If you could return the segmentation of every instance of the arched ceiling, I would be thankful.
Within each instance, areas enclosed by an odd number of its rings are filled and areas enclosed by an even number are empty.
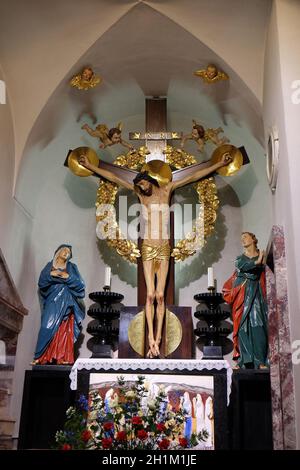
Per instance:
[[[193,70],[211,61],[215,62],[230,73],[231,80],[225,96],[212,95],[211,98],[222,102],[239,95],[257,112],[261,98],[264,42],[270,1],[226,0],[201,0],[159,0],[153,1],[113,0],[54,0],[50,2],[11,0],[0,5],[0,61],[2,65],[12,108],[15,134],[15,179],[17,174],[26,141],[38,117],[55,90],[60,90],[63,94],[67,89],[67,78],[83,64],[89,62],[104,76],[105,82],[101,90],[102,97],[127,81],[134,81],[145,95],[167,94],[172,80],[191,84],[191,89],[201,85],[192,74]]]

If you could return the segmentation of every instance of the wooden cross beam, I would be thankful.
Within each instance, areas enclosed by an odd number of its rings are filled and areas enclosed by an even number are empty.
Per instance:
[[[176,132],[168,132],[166,128],[167,126],[167,98],[146,98],[145,102],[146,112],[146,122],[145,124],[146,132],[129,132],[129,140],[145,140],[145,143],[150,153],[147,161],[155,159],[160,159],[165,161],[164,151],[167,145],[167,140],[180,140],[182,137],[182,133]]]

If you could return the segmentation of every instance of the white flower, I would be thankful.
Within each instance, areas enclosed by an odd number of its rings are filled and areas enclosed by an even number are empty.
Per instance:
[[[171,419],[165,423],[165,424],[167,428],[170,427],[174,427],[176,424],[175,418],[174,420],[173,418]]]
[[[55,439],[57,443],[58,441],[59,443],[60,439],[65,438],[65,435],[63,431],[57,431],[55,435]]]
[[[91,411],[89,414],[89,419],[92,420],[96,420],[98,416],[98,414],[97,410],[93,410],[95,411]]]
[[[134,390],[130,390],[126,392],[125,395],[128,399],[132,399],[135,398],[136,394]]]
[[[155,410],[156,406],[156,401],[152,399],[153,400],[149,400],[148,402],[148,406],[149,410]]]
[[[70,417],[74,416],[75,412],[75,408],[73,407],[69,407],[66,412],[67,419],[68,418],[72,418]]]

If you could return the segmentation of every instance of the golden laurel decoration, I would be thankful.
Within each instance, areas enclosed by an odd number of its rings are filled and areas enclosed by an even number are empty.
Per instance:
[[[216,185],[213,177],[209,177],[197,182],[194,186],[198,195],[198,200],[201,205],[198,216],[191,232],[182,240],[178,241],[172,251],[171,255],[177,262],[182,261],[196,253],[196,251],[203,247],[206,242],[206,238],[213,232],[216,219],[216,214],[219,204]],[[118,191],[118,185],[107,181],[101,181],[98,190],[96,204],[97,209],[96,214],[96,218],[97,222],[105,220],[104,231],[104,235],[109,246],[115,249],[119,255],[128,261],[133,263],[137,263],[137,259],[141,256],[140,250],[135,242],[126,239],[122,233],[117,223],[114,210],[101,212],[101,205],[108,204],[114,205]],[[138,150],[130,151],[126,154],[119,155],[113,163],[119,166],[139,171],[146,162],[146,156],[149,152],[146,147],[140,147]],[[179,169],[198,163],[195,157],[183,150],[168,146],[164,152],[166,156],[166,161],[172,168]]]

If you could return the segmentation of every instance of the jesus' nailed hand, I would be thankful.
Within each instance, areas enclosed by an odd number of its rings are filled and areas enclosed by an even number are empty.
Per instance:
[[[133,191],[139,199],[142,209],[142,216],[144,228],[143,232],[142,255],[143,268],[147,290],[147,297],[145,309],[148,329],[149,350],[146,357],[152,358],[160,356],[160,346],[162,334],[162,329],[165,312],[165,301],[164,294],[171,252],[168,232],[169,212],[163,210],[158,218],[157,207],[169,208],[172,192],[176,189],[212,174],[220,168],[229,164],[233,160],[228,153],[223,155],[222,159],[219,163],[206,162],[204,166],[198,165],[194,172],[190,172],[181,178],[176,178],[176,182],[170,181],[163,185],[146,171],[136,174],[135,178],[131,181],[122,177],[118,171],[114,172],[113,168],[101,168],[101,161],[98,167],[92,164],[84,154],[80,156],[79,163],[91,171],[116,184]],[[154,303],[156,299],[156,312],[154,312]],[[153,326],[156,321],[156,328]]]

